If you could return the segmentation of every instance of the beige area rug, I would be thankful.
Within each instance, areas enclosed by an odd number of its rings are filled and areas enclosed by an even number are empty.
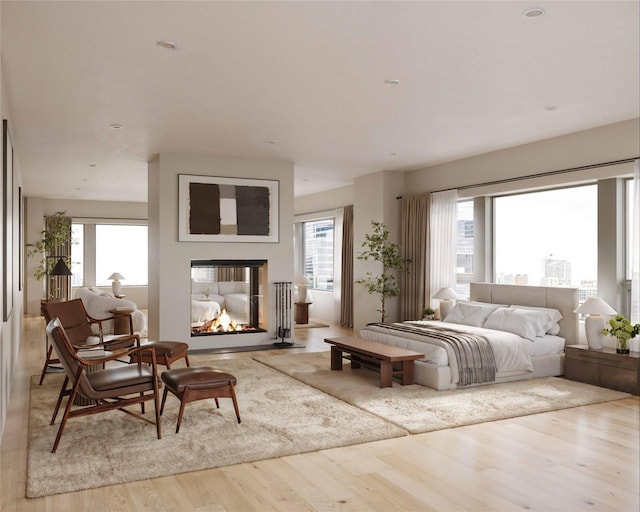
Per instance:
[[[199,358],[198,365],[216,366],[236,376],[239,381],[236,388],[242,423],[237,423],[231,399],[220,399],[220,409],[216,409],[214,400],[201,400],[187,405],[179,434],[174,434],[179,404],[174,395],[169,395],[162,419],[163,435],[161,440],[156,439],[156,427],[118,411],[114,411],[73,419],[68,422],[56,454],[50,453],[60,422],[61,413],[55,425],[49,423],[63,375],[49,375],[42,386],[37,385],[37,376],[32,377],[29,433],[27,497],[37,497],[276,457],[408,435],[402,429],[248,358],[212,361]],[[153,406],[147,402],[147,415],[153,419]]]
[[[330,352],[297,354],[254,356],[255,359],[320,390],[378,416],[413,433],[418,433],[539,413],[626,398],[629,394],[567,380],[563,378],[551,377],[447,391],[438,391],[418,385],[402,386],[395,381],[392,388],[379,388],[379,373],[364,369],[352,370],[349,364],[345,362],[343,371],[330,371]]]
[[[330,327],[328,326],[330,325],[310,320],[309,323],[305,324],[295,324],[294,328],[297,329],[315,328],[324,327]]]

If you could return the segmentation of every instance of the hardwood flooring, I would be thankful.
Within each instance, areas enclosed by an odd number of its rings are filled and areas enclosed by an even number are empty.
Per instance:
[[[29,376],[39,373],[44,359],[42,318],[34,317],[24,321],[24,341],[16,371],[1,449],[1,512],[24,511],[221,511],[309,511],[313,510],[342,511],[500,511],[523,510],[552,511],[637,511],[639,507],[640,475],[640,401],[638,397],[612,402],[316,452],[35,499],[25,499],[29,386]],[[303,349],[287,349],[287,352],[328,350],[323,337],[352,335],[351,330],[333,327],[296,330],[296,341],[307,346]],[[218,358],[251,357],[253,353],[221,354]]]

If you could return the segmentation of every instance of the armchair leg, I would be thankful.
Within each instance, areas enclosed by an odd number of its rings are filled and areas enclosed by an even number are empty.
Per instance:
[[[48,349],[44,365],[42,371],[39,383],[39,385],[42,385],[50,363],[52,362],[53,346],[54,345],[50,345]]]
[[[65,376],[65,379],[62,386],[56,403],[50,424],[51,425],[53,425],[57,416],[63,397],[66,393],[66,388],[68,384],[69,380],[68,376]]]
[[[77,393],[77,386],[74,386],[69,397],[61,423],[51,453],[55,453],[57,449],[60,440],[68,418],[70,413],[73,402]]]
[[[164,414],[163,413],[164,408],[168,392],[168,389],[165,387],[162,400],[160,411],[160,415]]]

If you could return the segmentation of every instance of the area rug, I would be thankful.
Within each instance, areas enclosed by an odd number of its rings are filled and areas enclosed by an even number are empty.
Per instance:
[[[162,440],[157,440],[155,427],[121,412],[113,411],[70,420],[67,424],[56,454],[50,453],[60,422],[61,412],[54,426],[48,425],[63,377],[51,374],[40,387],[37,376],[32,377],[31,391],[27,484],[27,497],[37,497],[282,456],[408,435],[402,429],[248,358],[208,361],[199,356],[198,365],[211,364],[235,375],[238,381],[236,389],[242,423],[237,423],[231,399],[220,399],[220,409],[216,409],[214,400],[202,400],[187,404],[179,434],[174,433],[180,401],[169,394],[162,419]],[[153,405],[147,402],[147,415],[153,419]]]
[[[255,359],[320,390],[388,421],[414,434],[568,408],[626,398],[629,394],[567,380],[563,378],[550,377],[446,391],[438,391],[418,385],[402,386],[395,381],[391,388],[379,388],[379,373],[365,369],[353,370],[345,363],[343,371],[330,371],[330,352],[296,354],[255,356]]]
[[[330,327],[328,326],[330,325],[319,322],[313,321],[312,320],[305,324],[295,324],[295,329],[318,328],[321,327]]]

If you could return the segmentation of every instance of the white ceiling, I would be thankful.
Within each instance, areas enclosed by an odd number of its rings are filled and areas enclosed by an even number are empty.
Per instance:
[[[146,201],[147,162],[160,152],[192,153],[251,158],[277,158],[295,163],[295,196],[349,185],[354,177],[383,170],[407,170],[639,117],[639,1],[443,2],[158,2],[35,2],[1,1],[2,62],[13,144],[19,154],[25,195],[58,198]],[[532,20],[522,16],[523,10],[542,6],[546,15]],[[165,50],[155,44],[162,39],[177,43],[177,51]],[[401,80],[399,85],[385,85],[387,79]],[[114,122],[123,125],[121,130],[109,129]]]

